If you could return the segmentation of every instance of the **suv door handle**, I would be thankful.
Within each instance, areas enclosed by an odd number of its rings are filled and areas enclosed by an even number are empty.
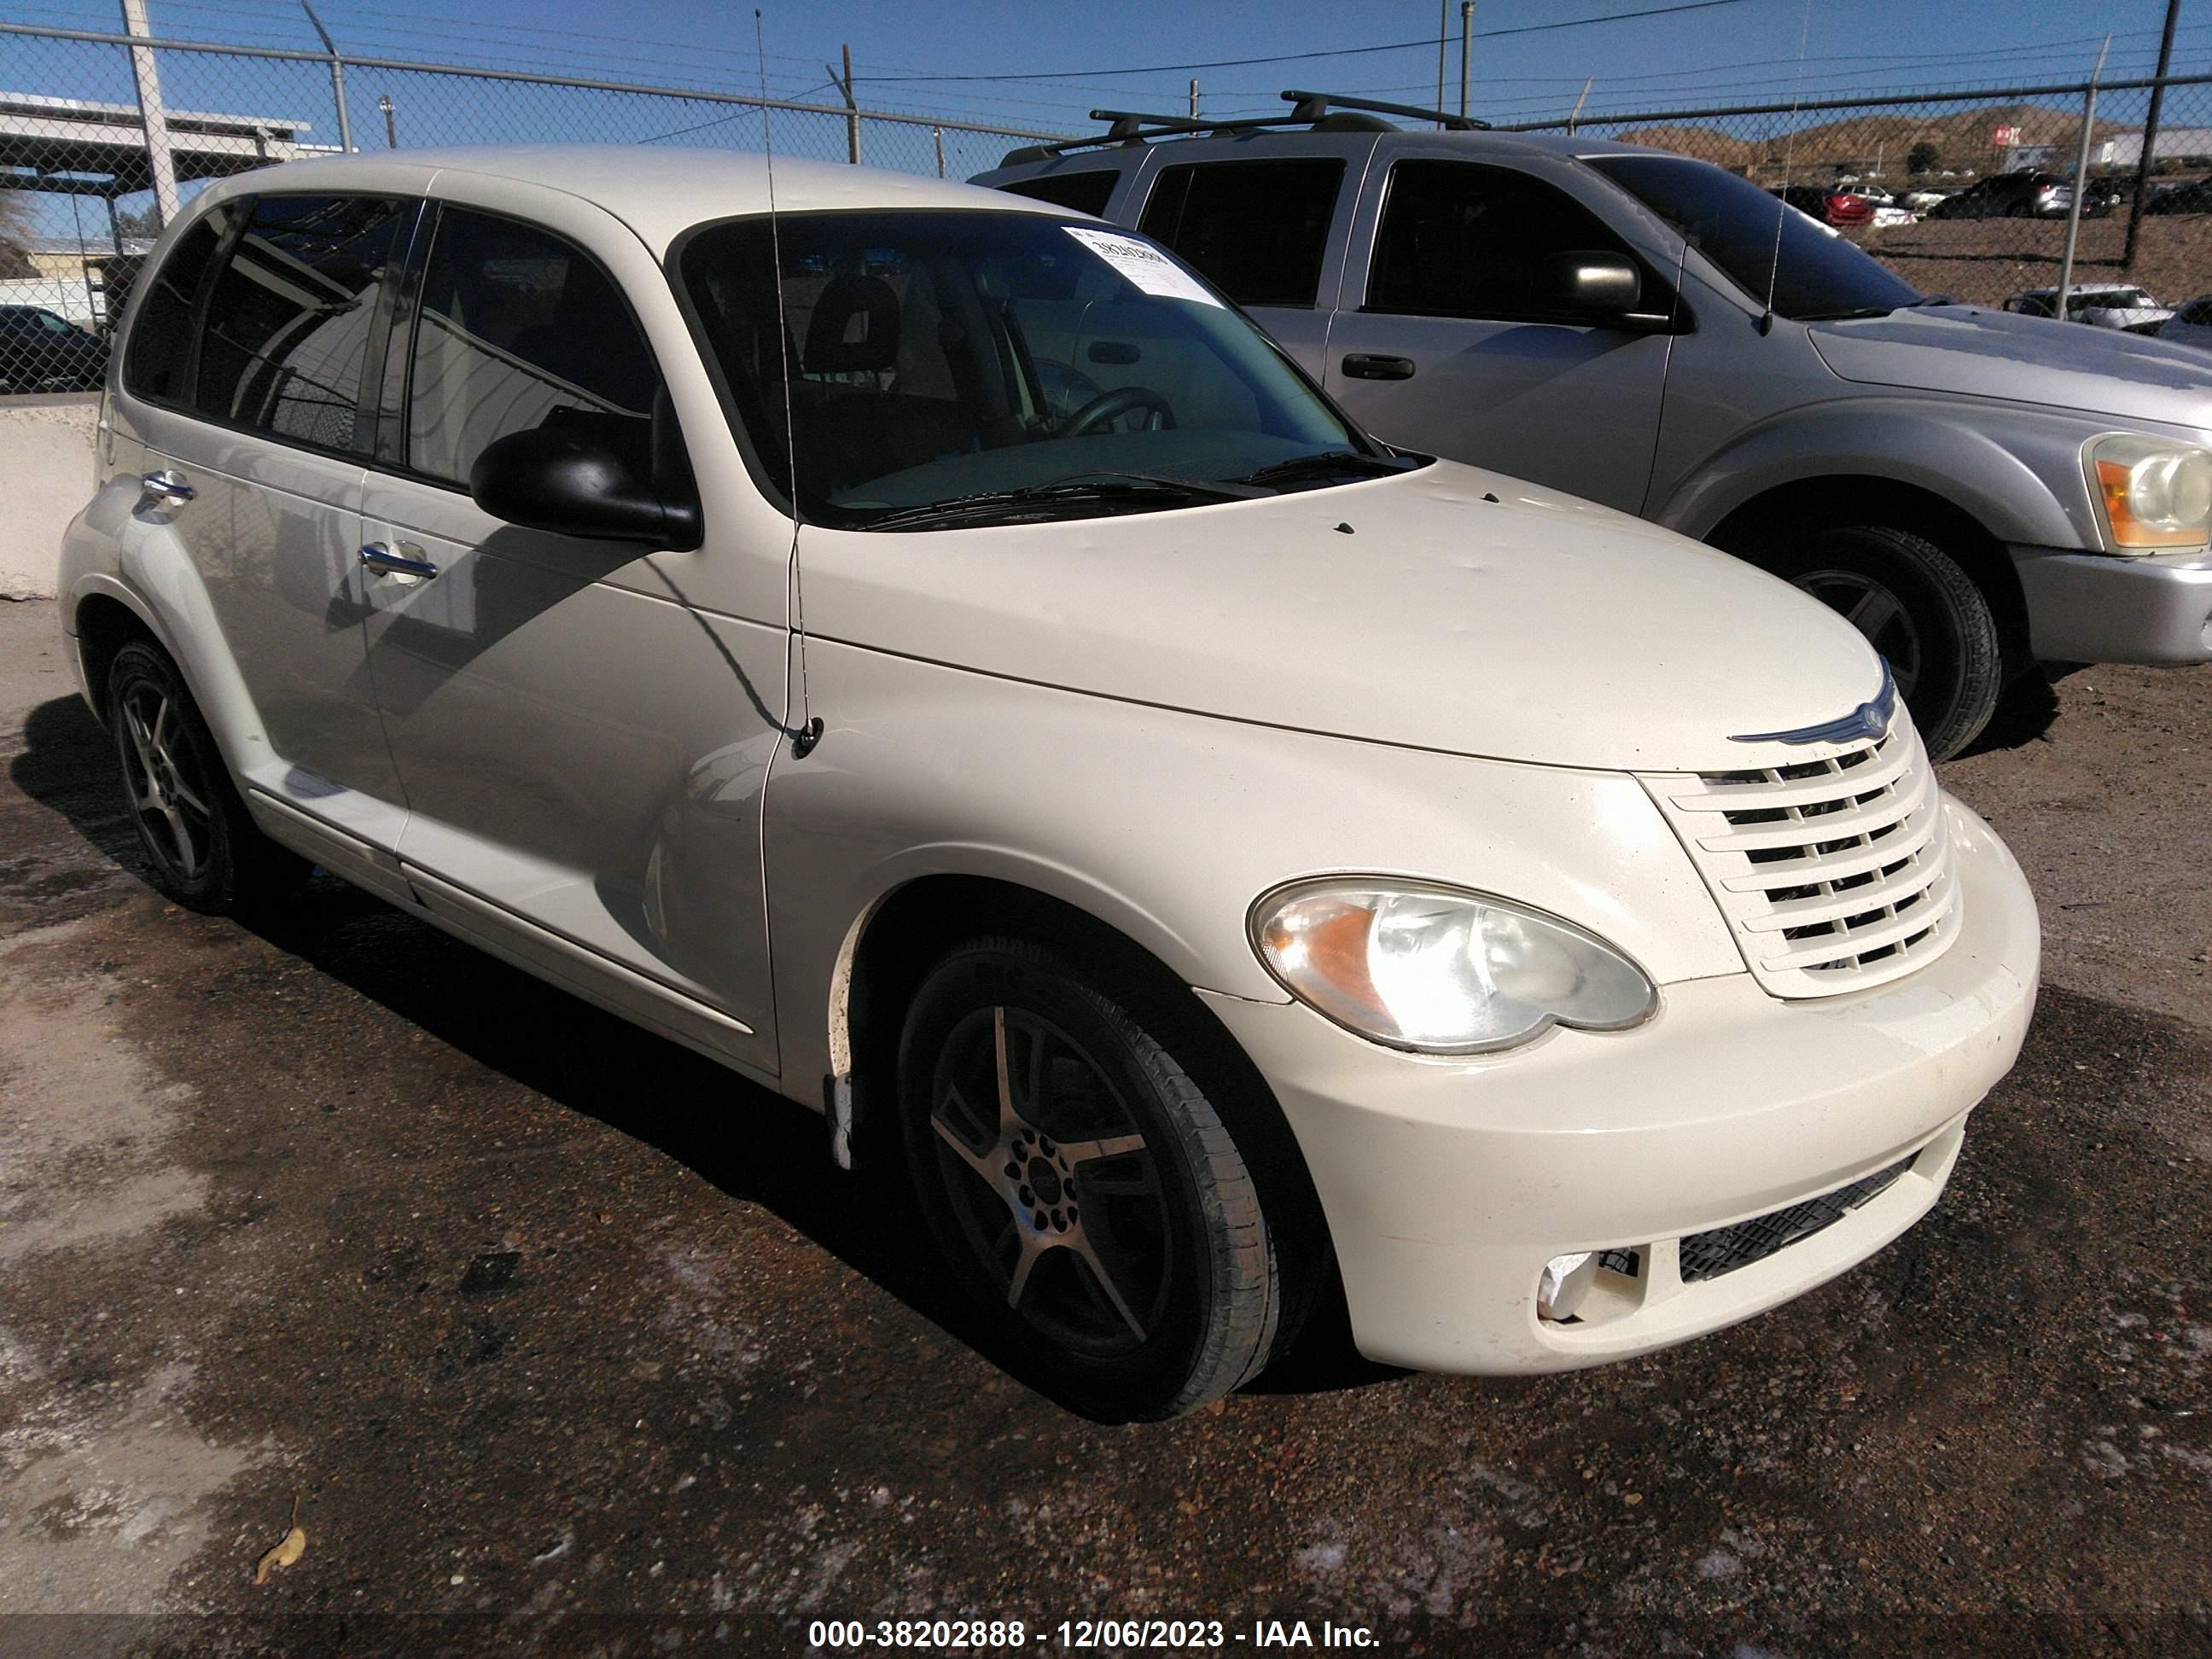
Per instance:
[[[419,579],[434,578],[440,568],[422,556],[423,550],[416,544],[402,541],[396,548],[380,541],[362,546],[357,552],[361,567],[378,574],[398,574]]]
[[[1346,355],[1341,361],[1341,371],[1348,378],[1377,380],[1401,380],[1412,378],[1417,371],[1413,361],[1402,356],[1355,353]]]
[[[178,502],[187,502],[196,498],[197,491],[180,473],[173,469],[164,469],[142,475],[142,488],[147,494]]]

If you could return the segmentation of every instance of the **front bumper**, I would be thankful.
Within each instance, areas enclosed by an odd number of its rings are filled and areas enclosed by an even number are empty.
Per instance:
[[[1556,1029],[1525,1048],[1468,1060],[1409,1057],[1361,1041],[1298,1006],[1206,997],[1269,1079],[1303,1148],[1330,1224],[1358,1347],[1373,1359],[1424,1369],[1474,1373],[1547,1372],[1629,1357],[1725,1326],[1794,1297],[1856,1264],[1911,1225],[1935,1201],[1957,1155],[1965,1115],[2013,1065],[2032,1012],[2040,946],[2033,901],[2010,853],[1972,811],[1947,800],[1964,915],[1960,938],[1942,957],[1908,978],[1861,994],[1789,1003],[1761,992],[1746,973],[1665,986],[1660,1014],[1638,1030],[1607,1035]],[[1684,1236],[1728,1227],[1853,1182],[1911,1158],[1909,1171],[1831,1226],[1723,1275],[1686,1285],[1674,1267]],[[1571,1252],[1635,1251],[1637,1275],[1604,1274],[1579,1323],[1539,1317],[1537,1282],[1547,1261]]]
[[[2188,665],[2212,660],[2212,552],[2132,557],[2016,545],[2011,550],[2027,605],[2033,654],[2044,661]]]

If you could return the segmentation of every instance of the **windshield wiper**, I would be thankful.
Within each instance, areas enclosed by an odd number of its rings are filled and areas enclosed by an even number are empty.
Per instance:
[[[1077,475],[1038,484],[981,493],[889,511],[856,526],[873,530],[904,530],[1049,516],[1053,508],[1064,506],[1130,504],[1168,507],[1248,499],[1269,493],[1238,482],[1213,483],[1136,473],[1101,472]]]
[[[1878,318],[1891,315],[1899,307],[1887,305],[1850,307],[1826,312],[1800,314],[1795,320],[1809,323]]]
[[[1297,456],[1259,469],[1237,481],[1248,485],[1270,485],[1310,478],[1349,476],[1386,476],[1411,470],[1417,463],[1397,457],[1360,453],[1343,449]]]

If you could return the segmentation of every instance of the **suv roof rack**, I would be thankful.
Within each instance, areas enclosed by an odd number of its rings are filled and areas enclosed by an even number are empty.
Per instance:
[[[1416,106],[1306,90],[1285,90],[1279,96],[1294,107],[1280,115],[1215,119],[1101,109],[1090,111],[1090,118],[1109,124],[1103,135],[1018,148],[1005,154],[1001,167],[1050,159],[1087,148],[1140,144],[1151,139],[1203,134],[1218,135],[1293,126],[1339,131],[1395,131],[1388,123],[1366,118],[1388,115],[1437,123],[1452,131],[1489,130],[1489,122]]]

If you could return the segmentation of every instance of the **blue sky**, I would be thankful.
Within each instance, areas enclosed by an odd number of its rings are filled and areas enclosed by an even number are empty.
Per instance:
[[[1311,0],[1045,3],[770,0],[763,6],[770,89],[781,97],[820,98],[841,45],[850,42],[863,102],[1055,130],[1081,129],[1092,106],[1177,110],[1195,74],[1209,114],[1265,110],[1283,86],[1307,85],[1416,102],[1434,99],[1436,0],[1348,6]],[[1591,76],[1590,112],[1789,98],[1794,83],[1808,98],[2082,77],[2106,27],[2116,32],[2110,74],[2145,73],[2154,53],[2163,0],[2109,0],[2093,9],[2022,0],[1728,0],[1697,10],[1475,40],[1470,108],[1496,119],[1534,119],[1564,113]],[[706,0],[483,0],[441,11],[436,0],[315,0],[340,46],[354,52],[740,90],[757,85],[751,7]],[[148,0],[157,33],[291,46],[314,44],[296,0]],[[1480,0],[1476,33],[1646,10],[1669,0]],[[115,27],[116,0],[7,0],[8,20],[104,29]],[[2186,0],[2176,69],[2212,70],[2212,0]],[[1186,64],[1374,46],[1420,40],[1412,48],[1279,63],[1184,69]],[[1457,102],[1458,0],[1451,0],[1447,102]],[[17,44],[0,38],[0,87],[14,82],[5,66]]]

